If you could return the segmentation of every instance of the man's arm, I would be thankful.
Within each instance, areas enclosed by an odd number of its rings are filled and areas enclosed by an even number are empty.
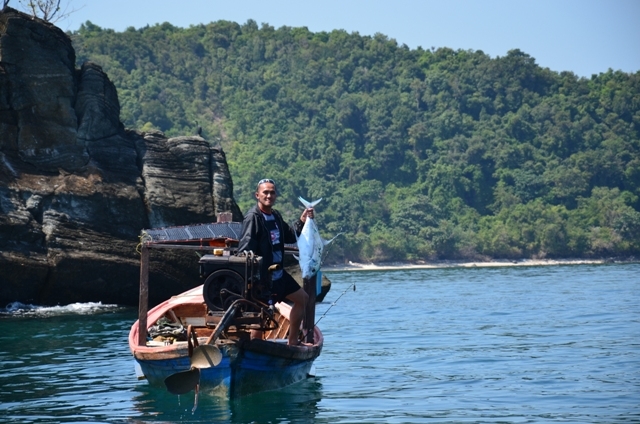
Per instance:
[[[257,235],[258,227],[257,217],[254,215],[249,215],[251,216],[246,216],[243,222],[243,226],[242,235],[239,242],[238,248],[238,252],[247,251],[251,251],[256,252],[258,247],[258,239]]]
[[[286,227],[287,233],[289,237],[285,239],[285,243],[294,243],[297,241],[297,237],[301,234],[307,217],[313,219],[314,217],[314,208],[308,208],[303,211],[300,218],[293,224],[293,228],[289,227],[283,220],[283,223]]]

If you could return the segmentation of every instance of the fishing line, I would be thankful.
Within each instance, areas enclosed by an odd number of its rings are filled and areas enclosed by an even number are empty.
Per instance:
[[[329,311],[338,301],[343,295],[347,293],[351,287],[353,287],[353,291],[356,291],[356,286],[355,282],[354,282],[344,290],[341,294],[327,309],[323,314],[323,315],[318,318],[314,325],[317,326],[321,319],[325,317]]]
[[[341,232],[325,243],[330,247],[323,252],[323,256],[321,259],[321,264],[325,262],[324,261],[327,257],[330,251],[334,244],[333,241],[340,236],[344,234],[344,232]]]

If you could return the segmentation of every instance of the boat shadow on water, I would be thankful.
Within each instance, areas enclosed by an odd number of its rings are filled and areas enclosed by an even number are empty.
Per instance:
[[[231,400],[223,387],[200,391],[197,401],[193,392],[175,397],[162,388],[144,384],[139,385],[136,390],[138,394],[133,397],[134,409],[140,414],[135,422],[167,422],[196,423],[207,422],[230,423],[263,422],[313,422],[319,412],[319,404],[322,399],[323,389],[321,379],[316,376],[277,390],[257,393]]]

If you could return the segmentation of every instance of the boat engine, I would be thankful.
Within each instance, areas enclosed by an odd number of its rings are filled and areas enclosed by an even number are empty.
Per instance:
[[[250,254],[243,256],[236,256],[226,249],[215,249],[213,254],[203,255],[199,261],[200,269],[200,276],[205,279],[203,289],[203,297],[210,311],[225,311],[237,298],[243,298],[249,300],[264,298],[265,293],[260,283],[260,268],[263,258]]]

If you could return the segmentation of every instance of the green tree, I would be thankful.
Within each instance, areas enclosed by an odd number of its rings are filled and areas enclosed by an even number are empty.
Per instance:
[[[225,20],[180,29],[168,23],[117,32],[87,22],[71,34],[79,63],[89,59],[100,64],[117,86],[121,107],[121,118],[127,127],[162,130],[169,136],[195,134],[196,121],[206,139],[225,149],[234,182],[235,197],[243,210],[252,205],[255,181],[265,177],[277,179],[280,193],[279,207],[290,221],[299,213],[298,196],[326,199],[318,206],[318,223],[327,236],[344,232],[328,260],[420,260],[436,258],[604,256],[640,254],[638,227],[640,203],[640,73],[607,72],[588,79],[539,67],[531,56],[517,49],[494,59],[480,51],[447,49],[410,49],[383,35],[365,36],[340,30],[314,33],[305,28],[275,27],[250,20],[243,25]]]

